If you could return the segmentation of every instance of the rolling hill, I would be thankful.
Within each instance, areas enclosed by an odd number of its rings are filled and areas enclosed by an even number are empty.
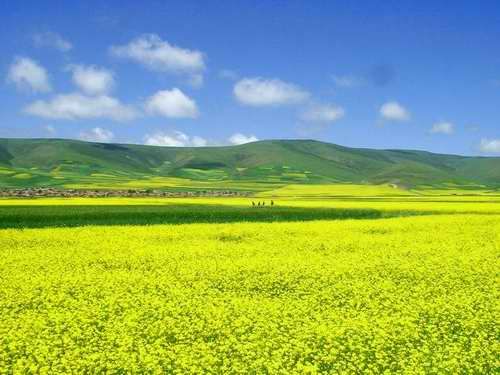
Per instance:
[[[0,187],[6,188],[44,186],[75,187],[122,187],[133,186],[161,188],[190,187],[184,182],[191,181],[193,188],[236,188],[257,190],[290,184],[324,184],[341,183],[364,184],[391,184],[404,188],[424,187],[500,188],[500,158],[457,156],[410,150],[383,150],[352,148],[311,140],[276,140],[262,141],[236,146],[206,147],[161,147],[127,144],[110,144],[61,139],[0,139]]]

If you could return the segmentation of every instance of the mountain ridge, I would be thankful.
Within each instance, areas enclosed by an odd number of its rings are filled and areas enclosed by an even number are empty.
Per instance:
[[[279,142],[277,143],[295,142],[300,143],[307,142],[330,145],[345,149],[356,150],[386,151],[397,152],[410,152],[425,153],[435,155],[452,156],[468,158],[500,159],[500,156],[472,155],[466,155],[455,153],[445,153],[430,151],[422,149],[384,148],[356,147],[346,146],[330,142],[322,141],[311,138],[280,138],[264,139],[241,144],[229,144],[198,146],[173,146],[149,145],[141,143],[109,142],[89,141],[80,139],[66,138],[30,137],[0,137],[0,143],[6,141],[24,141],[28,142],[33,141],[63,141],[87,144],[95,144],[117,146],[138,146],[148,148],[160,148],[183,149],[203,149],[226,148],[233,148],[246,145]]]
[[[57,138],[0,138],[0,187],[39,186],[65,185],[70,181],[99,179],[104,176],[137,179],[166,177],[186,179],[196,181],[226,181],[321,184],[327,183],[394,184],[405,187],[426,186],[477,186],[500,187],[500,157],[474,156],[443,154],[420,150],[353,148],[315,140],[265,140],[239,145],[192,147],[155,146],[120,143],[105,143]]]

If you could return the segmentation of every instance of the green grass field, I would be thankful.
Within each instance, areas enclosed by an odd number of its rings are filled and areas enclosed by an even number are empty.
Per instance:
[[[292,188],[293,194],[272,194],[276,206],[269,208],[269,195],[251,198],[135,199],[116,198],[0,200],[0,373],[300,373],[496,373],[499,369],[499,302],[500,197],[489,195],[467,196],[385,196],[380,194],[322,197]],[[266,201],[266,208],[252,208],[251,201]]]

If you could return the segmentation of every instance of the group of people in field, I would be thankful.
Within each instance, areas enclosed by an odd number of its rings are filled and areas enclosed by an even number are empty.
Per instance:
[[[252,201],[252,207],[264,207],[266,206],[266,202],[264,201],[258,201],[257,203],[254,201]],[[274,202],[272,199],[269,204],[270,207],[274,206]]]

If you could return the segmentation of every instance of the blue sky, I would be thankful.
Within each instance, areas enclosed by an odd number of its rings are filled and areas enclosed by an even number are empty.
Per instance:
[[[421,149],[444,153],[500,155],[500,3],[496,1],[374,1],[336,1],[99,1],[1,2],[0,7],[0,67],[3,78],[0,82],[0,137],[61,137],[113,142],[126,142],[162,145],[196,145],[235,144],[259,139],[312,138],[354,147]]]

